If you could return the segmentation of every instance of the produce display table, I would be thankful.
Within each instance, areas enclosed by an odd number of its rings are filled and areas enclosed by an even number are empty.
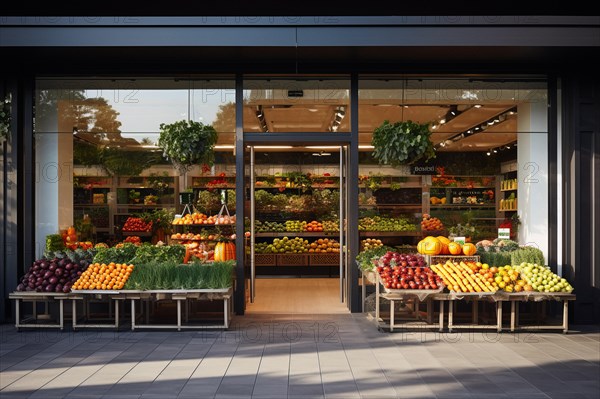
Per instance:
[[[440,301],[440,309],[444,309],[444,302],[448,302],[448,329],[451,333],[455,329],[470,329],[474,328],[481,329],[495,329],[500,333],[502,330],[502,301],[504,297],[502,294],[487,292],[463,293],[452,292],[435,297]],[[456,324],[454,321],[454,314],[456,302],[461,300],[470,301],[472,305],[472,319],[470,324]],[[496,324],[480,324],[479,319],[479,302],[483,301],[495,303],[496,313]]]
[[[576,300],[576,295],[569,293],[550,293],[528,292],[522,292],[520,293],[514,293],[506,294],[504,300],[510,301],[511,308],[510,330],[512,333],[515,329],[552,330],[561,329],[565,335],[568,331],[568,302]],[[562,324],[556,325],[519,326],[519,302],[532,302],[551,301],[549,300],[563,301]]]
[[[508,301],[511,305],[510,322],[510,331],[513,332],[517,329],[540,330],[555,330],[559,329],[566,333],[568,332],[568,302],[576,300],[576,295],[569,293],[524,292],[516,293],[507,293],[503,291],[466,293],[456,292],[444,293],[439,290],[394,290],[384,289],[377,274],[375,320],[379,328],[389,328],[391,333],[396,328],[437,327],[440,332],[444,330],[445,308],[448,302],[448,318],[447,327],[450,332],[457,329],[491,329],[501,332],[505,329],[503,322],[503,303]],[[558,325],[519,325],[519,302],[539,302],[543,304],[549,301],[563,301],[562,323]],[[410,301],[414,301],[413,318],[404,320],[418,321],[421,323],[398,323],[395,314],[395,303],[401,301]],[[455,320],[455,309],[458,301],[464,301],[471,302],[471,323],[457,324]],[[479,303],[493,303],[496,312],[495,317],[491,318],[492,322],[482,323],[479,312]],[[389,324],[384,323],[380,315],[380,298],[387,299],[390,303]],[[367,271],[362,274],[363,296],[363,306],[364,306],[366,282],[371,279]],[[439,319],[437,323],[433,322],[434,314],[433,310],[435,301],[439,302]],[[419,305],[424,302],[427,307],[425,320],[420,316]]]
[[[72,299],[72,326],[73,330],[80,328],[111,328],[118,329],[120,320],[120,302],[119,291],[97,290],[76,290],[71,293],[69,299]],[[108,301],[109,312],[108,313],[108,319],[92,319],[90,316],[89,303],[95,300],[100,301]],[[83,303],[83,311],[85,322],[79,323],[77,312],[77,302],[80,301]],[[102,323],[98,323],[99,320],[105,320],[112,321],[112,324]],[[114,302],[114,313],[112,312],[113,306],[111,306]]]
[[[228,328],[233,314],[233,287],[222,289],[163,290],[142,291],[126,290],[77,290],[70,293],[56,293],[16,292],[9,294],[9,298],[15,300],[15,326],[18,332],[20,328],[55,328],[64,329],[64,300],[72,300],[72,326],[73,330],[84,328],[119,328],[121,318],[120,303],[127,300],[131,300],[131,330],[143,328],[175,328],[179,331],[183,329],[202,328]],[[174,300],[177,305],[177,324],[152,325],[147,322],[143,324],[137,324],[136,301],[143,302],[158,301],[161,300]],[[223,300],[223,322],[215,324],[191,325],[186,325],[190,301],[208,301]],[[98,319],[90,319],[89,303],[96,300],[109,301],[108,319],[109,323],[98,323]],[[58,302],[59,312],[53,324],[47,322],[41,323],[37,321],[51,319],[48,305],[52,302]],[[21,308],[22,302],[33,302],[33,314],[21,319]],[[81,322],[78,313],[78,302],[83,302],[83,314],[85,321]],[[45,302],[45,310],[43,314],[37,314],[37,302]],[[148,320],[148,311],[146,311],[146,320]]]
[[[70,294],[66,293],[53,293],[31,292],[14,292],[9,294],[9,298],[15,300],[15,326],[18,332],[22,328],[58,328],[62,331],[64,328],[64,300],[69,298]],[[56,323],[38,323],[39,320],[51,320],[51,316],[48,309],[49,303],[58,301],[59,309],[59,314]],[[30,316],[21,319],[21,306],[22,302],[31,302],[33,310]],[[45,309],[43,314],[37,314],[37,302],[43,302]]]
[[[382,285],[379,281],[376,285],[375,321],[377,321],[379,328],[388,327],[392,333],[395,328],[435,327],[442,331],[443,329],[443,310],[441,307],[439,322],[434,324],[433,317],[433,302],[435,295],[439,295],[443,289],[431,290],[403,289],[387,289],[381,290]],[[414,305],[413,313],[414,317],[407,320],[420,322],[418,324],[412,323],[396,323],[395,312],[395,303],[400,301],[404,302],[409,301],[413,301]],[[384,323],[380,317],[380,298],[387,299],[390,303],[389,324]],[[419,310],[421,302],[426,304],[426,318],[423,319]],[[381,278],[377,275],[378,280]]]
[[[164,328],[176,328],[179,332],[182,329],[215,328],[222,328],[227,329],[231,320],[233,301],[231,300],[233,292],[233,287],[222,289],[171,290],[133,291],[120,291],[119,294],[122,299],[127,299],[131,300],[131,330],[143,328],[159,329]],[[144,324],[136,324],[136,301],[140,301],[140,305],[145,301],[151,300],[172,300],[177,302],[177,322],[175,325],[171,324]],[[182,302],[186,304],[185,313],[187,322],[188,300],[194,300],[198,301],[205,300],[223,300],[223,324],[199,325],[184,325],[182,322]]]

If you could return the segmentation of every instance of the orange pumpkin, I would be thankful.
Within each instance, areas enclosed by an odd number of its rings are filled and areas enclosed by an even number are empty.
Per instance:
[[[461,254],[462,250],[462,248],[460,244],[456,242],[450,242],[448,245],[448,250],[451,255],[457,255]]]
[[[470,243],[465,243],[462,249],[464,255],[468,256],[472,256],[476,254],[477,250],[476,246],[474,244]]]
[[[427,255],[436,255],[440,254],[442,249],[442,245],[439,240],[434,237],[427,237],[418,243],[417,249],[420,254]]]
[[[438,236],[437,238],[440,242],[442,246],[441,254],[447,255],[451,253],[449,251],[448,249],[448,245],[451,241],[446,237],[442,236]]]

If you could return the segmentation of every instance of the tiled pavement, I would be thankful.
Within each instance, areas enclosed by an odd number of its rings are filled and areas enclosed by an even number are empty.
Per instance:
[[[340,315],[288,316],[260,315],[237,317],[229,331],[138,332],[81,331],[76,332],[34,331],[16,333],[13,326],[0,325],[0,398],[111,398],[115,399],[222,398],[413,398],[600,399],[600,333],[597,327],[587,327],[566,335],[559,333],[521,333],[463,332],[440,334],[429,331],[382,333],[363,315]]]

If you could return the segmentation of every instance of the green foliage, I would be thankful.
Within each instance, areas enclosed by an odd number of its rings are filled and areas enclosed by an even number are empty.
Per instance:
[[[486,263],[491,266],[503,266],[511,264],[511,252],[488,252],[484,251],[482,247],[478,247],[478,254],[480,258],[481,263]]]
[[[214,147],[218,138],[218,133],[212,126],[193,121],[182,120],[171,124],[160,124],[160,137],[157,145],[162,148],[165,157],[167,157],[180,172],[185,173],[192,165],[199,164],[203,164],[212,165],[214,160]]]
[[[146,243],[138,247],[135,253],[135,257],[128,262],[135,265],[153,262],[162,263],[182,263],[186,252],[185,246],[181,245],[168,245],[156,246]]]
[[[101,263],[107,264],[111,262],[118,263],[129,263],[134,257],[136,253],[138,247],[130,243],[126,243],[121,247],[103,248],[99,248],[96,253],[93,260],[96,263]]]
[[[61,235],[59,234],[51,234],[46,236],[46,245],[45,250],[46,252],[50,252],[61,251],[65,249],[65,246]]]
[[[201,190],[198,195],[198,199],[196,205],[199,211],[209,215],[219,212],[221,206],[219,194],[217,192],[206,190]]]
[[[153,231],[159,228],[161,228],[168,230],[171,228],[174,216],[173,212],[169,210],[164,208],[160,208],[153,211],[141,214],[140,217],[147,223],[152,222]]]
[[[370,271],[374,269],[374,265],[373,260],[375,260],[387,253],[389,251],[394,251],[394,248],[385,245],[380,247],[374,248],[360,252],[356,258],[359,268],[364,271]]]
[[[60,258],[58,259],[68,258],[74,262],[78,262],[81,260],[85,260],[91,262],[95,255],[97,250],[93,248],[87,249],[78,248],[74,251],[69,249],[54,251],[46,251],[43,258],[49,259]]]
[[[511,252],[511,265],[519,265],[524,262],[528,263],[540,265],[545,265],[545,261],[544,256],[542,251],[537,248],[533,247],[523,247],[515,251]]]
[[[153,165],[159,163],[161,159],[160,155],[155,152],[143,151],[125,151],[115,148],[106,148],[102,151],[101,156],[102,164],[108,173],[112,175],[123,176],[136,176],[142,173],[143,170],[148,168]]]
[[[143,263],[136,265],[132,273],[125,286],[125,289],[138,290],[173,289],[224,289],[232,286],[233,270],[235,266],[235,261],[229,261],[225,262],[215,262],[211,264],[194,263],[187,265],[182,265],[175,262],[153,262]]]
[[[417,161],[426,161],[435,157],[433,145],[430,139],[431,132],[429,130],[428,124],[418,124],[411,121],[397,122],[392,124],[387,119],[381,125],[373,131],[372,144],[374,146],[373,157],[378,160],[380,164],[386,164],[394,166],[413,163]]]

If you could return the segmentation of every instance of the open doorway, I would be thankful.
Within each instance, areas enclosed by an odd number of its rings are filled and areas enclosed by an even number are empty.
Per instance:
[[[346,302],[347,255],[346,246],[346,223],[347,201],[346,178],[347,146],[333,145],[300,146],[272,145],[271,146],[248,146],[248,183],[246,207],[247,221],[246,230],[250,232],[246,242],[246,263],[249,267],[249,281],[250,299],[246,310],[251,313],[348,313]]]

